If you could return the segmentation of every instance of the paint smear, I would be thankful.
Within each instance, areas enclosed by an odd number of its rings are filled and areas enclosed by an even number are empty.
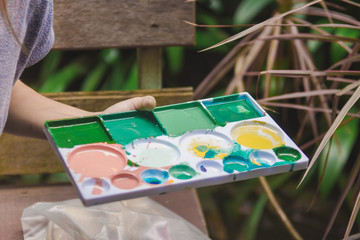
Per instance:
[[[124,189],[127,190],[132,189],[138,186],[139,184],[139,180],[135,175],[128,173],[120,173],[122,174],[115,175],[115,176],[111,178],[111,181],[112,185],[120,189]]]
[[[93,195],[102,195],[102,194],[110,189],[110,185],[105,180],[101,179],[86,179],[82,185],[81,184],[82,189],[86,190],[86,191],[91,193]]]
[[[262,116],[247,99],[237,99],[239,100],[228,102],[204,102],[207,108],[214,117],[221,125],[225,125],[226,123],[233,122],[250,119],[257,118]]]
[[[94,195],[101,195],[103,191],[103,187],[102,180],[100,179],[96,179],[95,182],[94,187],[92,193]]]
[[[234,156],[231,155],[223,159],[223,168],[225,172],[229,173],[233,173],[234,171],[241,172],[248,171],[249,169],[250,168],[248,159],[242,158],[244,157]]]
[[[78,145],[88,144],[100,142],[106,142],[110,143],[114,141],[113,140],[104,127],[101,122],[99,118],[95,117],[89,117],[85,118],[73,119],[66,120],[50,121],[46,123],[47,127],[55,142],[57,147],[66,148],[71,148]]]
[[[164,135],[165,133],[151,112],[141,111],[135,111],[131,112],[120,113],[114,114],[102,115],[103,120],[106,127],[115,141],[125,145],[136,139],[154,137]]]
[[[79,181],[80,183],[85,177],[96,178],[108,178],[122,170],[125,167],[127,160],[125,152],[121,149],[122,145],[114,144],[109,145],[99,143],[101,144],[94,144],[84,145],[75,149],[68,156],[67,162],[69,169],[73,170],[75,174],[80,174],[82,175]]]
[[[196,102],[189,103],[156,108],[154,111],[156,117],[162,125],[166,131],[168,135],[172,137],[176,137],[186,133],[193,130],[202,129],[214,129],[217,125],[215,121],[209,113],[204,109],[200,103]]]
[[[200,171],[198,172],[207,173],[218,173],[222,171],[222,165],[216,161],[209,160],[206,160],[202,161],[197,164],[197,169]]]
[[[280,146],[283,142],[281,134],[273,129],[265,125],[257,124],[249,124],[245,125],[240,125],[236,126],[232,129],[231,134],[234,140],[239,144],[246,147],[254,149],[271,149]]]
[[[283,146],[273,149],[278,158],[282,160],[295,162],[301,158],[301,155],[299,151],[291,147],[286,146]]]
[[[272,154],[268,152],[262,151],[254,151],[250,156],[251,162],[256,165],[266,167],[274,165],[276,162],[276,157]]]
[[[220,133],[211,131],[205,131],[201,130],[199,131],[195,131],[191,132],[186,135],[184,135],[180,141],[180,149],[185,150],[194,156],[199,158],[206,159],[218,160],[222,159],[231,153],[233,147],[233,143],[231,139],[224,135]]]
[[[169,170],[170,175],[175,178],[183,180],[191,179],[192,178],[196,175],[196,171],[192,168],[190,166],[184,165],[176,165],[172,167]]]
[[[130,160],[135,163],[141,166],[150,167],[165,167],[171,165],[177,161],[180,156],[180,152],[176,146],[169,142],[163,140],[155,139],[139,139],[141,140],[136,140],[126,146],[126,151]]]
[[[166,182],[169,177],[169,175],[167,171],[156,169],[148,169],[144,171],[143,171],[140,176],[146,183],[153,184],[161,184]]]

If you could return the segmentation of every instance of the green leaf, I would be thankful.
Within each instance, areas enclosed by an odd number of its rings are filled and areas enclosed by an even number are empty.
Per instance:
[[[344,58],[348,53],[345,49],[335,42],[333,42],[332,41],[330,50],[332,58],[331,58],[333,63],[337,62]],[[359,38],[360,36],[360,31],[356,29],[341,28],[337,28],[335,34],[335,35],[340,36],[348,37],[353,38]],[[344,43],[348,46],[351,47],[352,43]]]
[[[61,92],[67,89],[67,88],[72,82],[74,80],[78,77],[85,73],[86,69],[85,66],[78,61],[75,61],[65,67],[48,78],[44,84],[39,88],[39,92]]]
[[[340,176],[348,159],[357,137],[358,129],[358,119],[355,119],[347,124],[337,129],[333,137],[333,142],[331,147],[327,164],[322,183],[320,190],[320,193],[322,197],[326,198],[337,182]],[[328,143],[321,154],[319,158],[320,164],[319,170],[320,174],[324,166],[326,158],[329,145]]]
[[[41,84],[45,82],[54,72],[57,68],[58,67],[63,55],[63,52],[61,51],[51,51],[44,59],[42,62],[42,65],[40,70],[39,79],[39,83]]]
[[[123,87],[123,89],[124,91],[129,90],[136,90],[138,87],[138,81],[137,66],[135,63],[132,67],[128,77]]]
[[[99,86],[101,82],[104,77],[104,73],[105,74],[108,67],[108,64],[104,62],[101,62],[93,69],[85,79],[81,87],[81,91],[96,91]]]
[[[275,2],[272,0],[255,0],[257,1],[251,0],[242,0],[244,1],[240,1],[240,3],[237,8],[234,14],[234,24],[246,24],[252,22],[252,21],[262,10],[266,8],[269,4]]]
[[[111,64],[115,63],[115,61],[119,58],[120,54],[119,50],[117,49],[102,49],[100,53],[101,59],[102,59],[107,63]]]
[[[181,70],[184,62],[184,54],[185,52],[183,47],[169,47],[165,49],[165,51],[167,58],[167,63],[172,74],[174,75],[178,74]]]

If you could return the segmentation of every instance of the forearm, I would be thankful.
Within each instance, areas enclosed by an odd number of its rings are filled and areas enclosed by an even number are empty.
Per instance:
[[[54,101],[43,96],[31,89],[20,81],[17,81],[13,88],[8,118],[5,128],[5,131],[11,133],[19,135],[35,137],[40,138],[44,138],[45,136],[43,132],[44,122],[48,120],[77,117],[91,115],[92,113]]]
[[[13,134],[41,138],[46,138],[43,132],[44,122],[48,120],[71,118],[101,114],[138,110],[151,111],[156,106],[156,102],[155,98],[151,96],[135,97],[115,104],[100,112],[88,112],[47,98],[36,92],[24,84],[20,81],[17,81],[13,88],[12,92],[9,112],[7,122],[5,127],[5,131]]]

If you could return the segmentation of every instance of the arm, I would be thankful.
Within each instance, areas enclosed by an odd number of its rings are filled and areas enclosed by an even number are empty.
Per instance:
[[[152,110],[156,104],[155,98],[149,96],[133,98],[116,104],[99,113],[85,111],[47,98],[33,90],[20,81],[17,81],[13,88],[12,93],[8,119],[5,127],[5,131],[11,133],[19,135],[41,138],[45,138],[43,131],[44,123],[46,120],[50,120],[68,118],[87,116],[108,113],[135,110]]]

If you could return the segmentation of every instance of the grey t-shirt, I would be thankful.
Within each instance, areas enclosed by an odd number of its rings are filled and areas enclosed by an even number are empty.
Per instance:
[[[50,50],[54,40],[54,35],[52,27],[53,9],[52,0],[12,0],[8,2],[7,9],[9,13],[10,20],[16,35],[20,41],[28,51],[22,51],[22,47],[18,43],[8,27],[6,25],[0,13],[0,136],[2,132],[7,118],[10,100],[11,92],[13,86],[25,68],[34,64],[43,58]]]

